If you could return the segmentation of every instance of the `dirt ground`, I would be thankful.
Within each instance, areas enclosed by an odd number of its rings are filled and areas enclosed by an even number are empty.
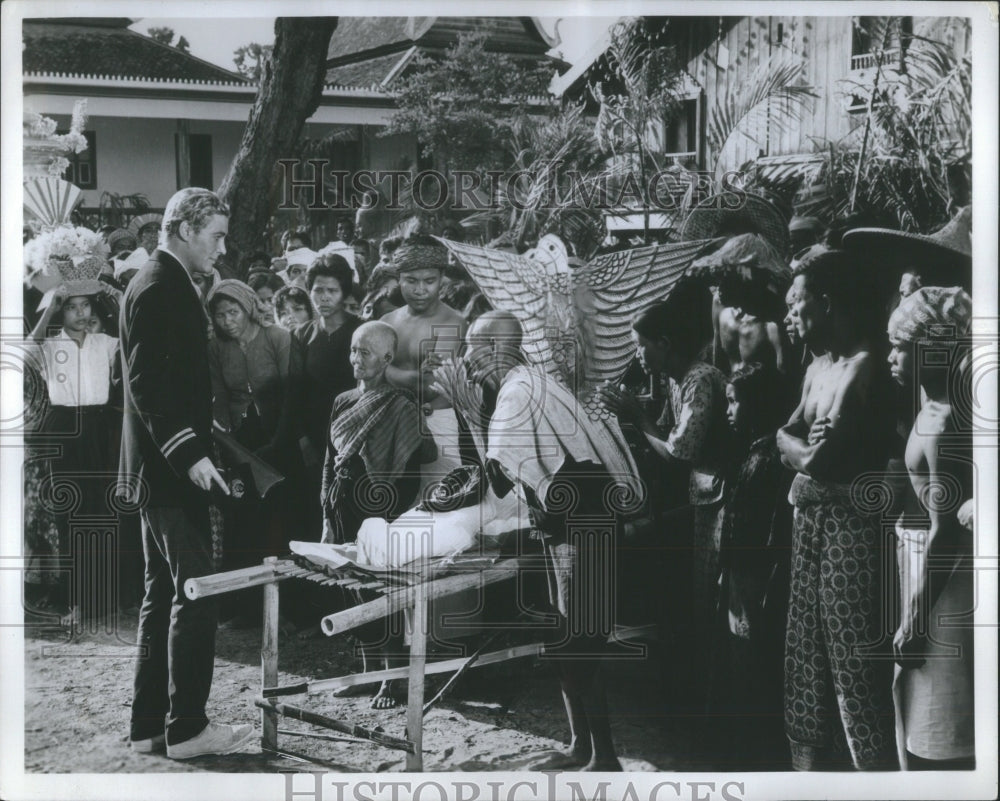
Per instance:
[[[315,765],[261,752],[257,743],[239,754],[177,762],[162,756],[133,754],[127,744],[136,619],[122,616],[115,625],[92,626],[74,638],[53,626],[34,626],[25,632],[25,768],[27,773],[262,772],[316,770]],[[445,700],[425,716],[424,761],[425,771],[529,771],[570,736],[555,676],[543,658],[526,658],[468,671]],[[614,715],[613,735],[626,771],[668,771],[686,768],[689,731],[684,722],[654,713],[662,707],[655,659],[614,660],[608,667],[609,703]],[[260,711],[252,704],[260,689],[260,628],[218,631],[213,687],[208,707],[209,718],[223,722],[260,724]],[[282,636],[280,647],[280,683],[343,675],[361,669],[347,638]],[[404,771],[404,753],[367,743],[341,742],[282,735],[280,745],[325,761],[333,769],[344,772]],[[406,708],[373,711],[369,697],[337,698],[325,693],[284,698],[289,703],[370,728],[380,726],[389,735],[404,736]],[[279,719],[281,729],[337,734],[286,718]],[[429,676],[429,694],[445,680]]]

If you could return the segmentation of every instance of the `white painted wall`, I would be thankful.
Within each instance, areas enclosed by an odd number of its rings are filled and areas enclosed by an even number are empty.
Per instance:
[[[177,129],[176,120],[114,118],[90,115],[86,127],[96,133],[97,189],[83,191],[84,206],[98,206],[103,191],[121,194],[144,193],[153,208],[162,208],[177,189],[174,135]],[[213,180],[216,186],[221,182],[238,149],[244,126],[242,122],[191,120],[188,127],[191,134],[207,134],[212,136]],[[61,129],[68,128],[70,120],[67,115],[51,115]]]

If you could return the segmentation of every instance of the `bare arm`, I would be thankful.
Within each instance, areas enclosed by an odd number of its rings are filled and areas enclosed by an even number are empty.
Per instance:
[[[950,489],[953,477],[941,467],[939,455],[939,434],[914,434],[920,441],[921,455],[927,470],[909,469],[911,484],[922,506],[926,509],[930,522],[925,548],[925,557],[922,570],[916,578],[917,585],[902,613],[902,621],[894,641],[897,661],[904,667],[914,667],[924,663],[924,651],[934,606],[954,572],[959,569],[963,554],[962,541],[965,537],[957,521],[956,512],[958,505]]]
[[[793,412],[787,424],[776,432],[776,441],[781,457],[782,463],[787,467],[800,472],[805,472],[800,466],[803,462],[804,450],[807,446],[806,438],[808,434],[808,427],[805,417],[805,411],[806,403],[811,391],[813,369],[811,365],[804,378],[800,403]]]
[[[60,286],[55,289],[48,305],[29,335],[31,340],[38,344],[45,340],[47,330],[51,324],[53,318],[61,306],[63,301],[66,297],[66,291],[64,286]]]
[[[800,423],[793,425],[795,414],[788,425],[778,431],[778,444],[785,464],[799,472],[821,479],[837,478],[834,473],[847,446],[854,444],[858,421],[865,412],[864,408],[868,382],[869,362],[866,358],[851,364],[836,391],[828,412],[813,422],[803,437],[802,431],[807,422],[803,415]]]
[[[784,375],[786,367],[785,361],[786,357],[786,348],[783,329],[778,324],[771,322],[766,322],[766,328],[767,336],[775,355],[775,363],[776,369]]]

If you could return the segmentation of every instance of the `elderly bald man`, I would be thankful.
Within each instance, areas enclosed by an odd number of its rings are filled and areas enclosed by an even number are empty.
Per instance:
[[[476,319],[468,332],[461,371],[437,370],[438,386],[462,411],[483,448],[488,479],[499,498],[515,489],[527,503],[533,526],[543,542],[550,602],[560,623],[546,652],[553,657],[570,725],[570,747],[534,768],[551,769],[573,766],[595,771],[621,771],[611,736],[601,667],[613,621],[613,563],[622,510],[615,505],[617,495],[641,496],[636,467],[616,422],[592,422],[569,390],[550,376],[523,363],[520,323],[508,313],[489,312]],[[474,389],[466,393],[455,376],[464,372]],[[478,401],[480,390],[482,403],[469,404],[470,394]],[[591,577],[590,584],[582,584],[583,576]]]
[[[390,386],[385,372],[395,357],[398,341],[396,331],[386,323],[371,321],[358,327],[352,337],[349,358],[357,387],[334,398],[321,486],[321,500],[324,512],[323,541],[339,543],[354,540],[362,522],[367,517],[379,516],[392,520],[408,508],[419,490],[421,438],[416,400],[409,391]],[[392,503],[383,509],[374,509],[363,501],[379,483],[392,485]]]

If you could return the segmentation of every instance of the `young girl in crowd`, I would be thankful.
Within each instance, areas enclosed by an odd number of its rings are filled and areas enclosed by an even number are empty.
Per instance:
[[[72,531],[71,517],[110,515],[105,498],[108,483],[113,483],[109,407],[113,367],[118,347],[118,339],[103,333],[89,333],[94,314],[92,300],[98,289],[95,281],[88,294],[72,294],[66,283],[56,288],[47,308],[31,333],[40,370],[47,387],[50,405],[42,426],[44,442],[58,447],[58,452],[49,462],[48,487],[42,498],[48,497],[55,517],[64,569],[60,572],[55,606],[63,615],[62,624],[79,627],[84,615],[93,616],[113,611],[101,593],[110,593],[111,574],[102,576],[103,561],[110,556],[87,531]],[[57,333],[45,336],[53,322],[61,324]],[[68,506],[61,501],[68,496],[74,502]]]
[[[273,299],[273,311],[275,322],[282,328],[289,331],[313,319],[313,310],[311,301],[306,291],[299,287],[288,285],[278,290]]]
[[[746,769],[787,769],[789,758],[783,730],[783,652],[788,594],[788,576],[791,539],[791,508],[786,501],[792,474],[783,467],[774,437],[786,417],[782,377],[774,368],[751,362],[733,373],[726,388],[728,421],[734,434],[735,459],[727,477],[727,494],[720,549],[719,640],[712,691],[711,710],[727,720],[717,733],[716,743],[729,760]]]
[[[686,604],[691,611],[675,633],[680,640],[689,642],[690,656],[684,663],[689,674],[675,683],[679,689],[678,703],[689,705],[692,711],[703,712],[706,698],[713,626],[718,592],[718,557],[722,520],[724,488],[724,457],[728,440],[724,374],[698,357],[711,338],[711,295],[700,282],[682,279],[674,288],[668,299],[641,312],[633,321],[633,338],[642,368],[655,377],[665,374],[669,380],[669,394],[659,421],[646,414],[636,399],[616,387],[606,386],[602,392],[605,403],[626,422],[635,423],[659,458],[686,476],[689,502],[694,511],[688,528],[680,519],[668,534],[678,551],[688,550],[693,560],[689,569],[680,573],[688,573],[689,592],[676,588],[680,596],[673,601]]]

